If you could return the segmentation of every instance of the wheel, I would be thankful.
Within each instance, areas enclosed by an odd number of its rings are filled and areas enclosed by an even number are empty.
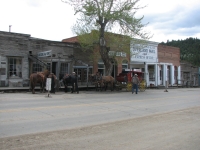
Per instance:
[[[126,90],[128,91],[132,91],[132,84],[133,83],[129,82],[127,84]]]
[[[142,92],[144,92],[146,89],[146,80],[144,79],[142,79],[139,86],[139,90]]]
[[[121,90],[121,86],[123,86],[120,84],[122,83],[117,81],[115,85],[115,87],[117,91]]]

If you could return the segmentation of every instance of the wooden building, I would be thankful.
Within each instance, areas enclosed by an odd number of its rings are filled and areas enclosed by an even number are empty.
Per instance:
[[[72,71],[74,60],[71,56],[74,54],[74,50],[78,47],[76,44],[70,43],[45,40],[32,37],[28,34],[25,34],[9,32],[0,31],[0,87],[9,86],[28,86],[29,82],[29,77],[31,73],[43,71],[44,69],[48,69],[55,74],[58,78],[63,76],[66,73],[71,73]]]

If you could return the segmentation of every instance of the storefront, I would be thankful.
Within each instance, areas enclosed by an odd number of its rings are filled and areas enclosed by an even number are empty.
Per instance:
[[[145,45],[136,44],[132,43],[130,49],[132,56],[131,54],[130,63],[130,69],[134,70],[135,69],[140,69],[144,73],[144,77],[146,81],[147,85],[147,87],[156,86],[154,87],[160,86],[164,86],[167,84],[174,85],[176,82],[176,80],[180,80],[180,74],[181,74],[180,70],[180,66],[175,66],[171,61],[173,56],[171,53],[171,57],[164,61],[161,60],[163,52],[162,54],[162,48],[159,52],[159,43],[155,42],[148,41]],[[180,64],[180,56],[178,60]],[[176,75],[177,73],[178,77]]]
[[[58,77],[56,78],[60,78],[66,73],[71,73],[73,69],[72,62],[73,60],[67,56],[73,55],[74,45],[73,43],[66,43],[54,41],[45,40],[31,37],[30,35],[26,34],[15,33],[9,32],[0,31],[0,87],[16,87],[29,86],[29,77],[31,73],[45,71],[43,70],[47,69],[54,73]]]

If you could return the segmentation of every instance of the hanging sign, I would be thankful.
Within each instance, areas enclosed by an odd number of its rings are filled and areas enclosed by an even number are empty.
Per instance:
[[[51,50],[48,51],[40,52],[36,55],[39,57],[46,57],[51,56],[52,52]]]

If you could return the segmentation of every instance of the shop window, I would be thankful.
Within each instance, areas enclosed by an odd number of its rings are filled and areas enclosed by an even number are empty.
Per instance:
[[[42,72],[42,66],[41,65],[37,63],[33,63],[33,73],[40,72]]]
[[[82,81],[86,82],[87,80],[87,68],[84,68],[83,70],[83,74],[82,78],[83,76]],[[88,75],[91,74],[92,74],[92,68],[89,68],[88,71]]]
[[[9,76],[15,77],[13,76],[22,77],[22,58],[18,57],[9,57],[8,60],[8,64],[9,70],[8,68],[9,74]]]
[[[68,74],[68,63],[61,63],[60,68],[59,80],[61,80],[64,76],[67,72]]]
[[[155,81],[155,75],[154,71],[149,71],[149,81]]]
[[[86,82],[87,80],[87,68],[75,68],[74,71],[74,73],[75,71],[78,77],[78,81],[81,82]],[[92,68],[89,68],[88,71],[88,75],[91,74],[92,74]]]

